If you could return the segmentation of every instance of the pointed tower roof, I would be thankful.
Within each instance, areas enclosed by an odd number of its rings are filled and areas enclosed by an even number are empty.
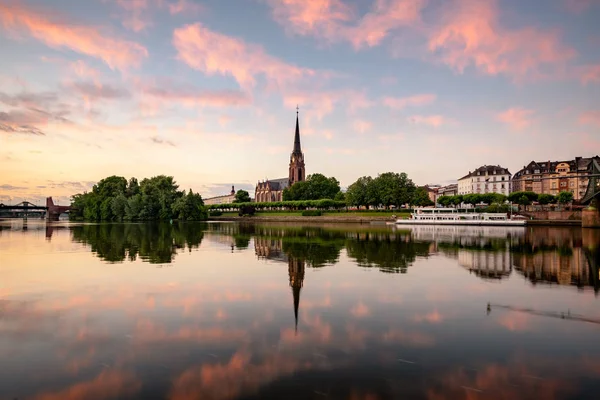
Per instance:
[[[299,127],[299,120],[298,118],[299,108],[297,105],[297,115],[295,132],[294,145],[293,153],[296,154],[300,154],[301,152],[300,136]]]
[[[292,287],[292,288],[294,303],[295,326],[295,331],[297,334],[298,320],[298,313],[300,298],[301,287],[296,286]]]

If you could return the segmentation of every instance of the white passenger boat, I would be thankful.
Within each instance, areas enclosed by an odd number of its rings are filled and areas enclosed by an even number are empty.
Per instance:
[[[486,225],[509,226],[525,226],[526,220],[521,217],[515,217],[511,218],[505,213],[489,213],[461,212],[457,209],[449,208],[419,208],[412,213],[409,219],[397,219],[395,224],[418,225]]]

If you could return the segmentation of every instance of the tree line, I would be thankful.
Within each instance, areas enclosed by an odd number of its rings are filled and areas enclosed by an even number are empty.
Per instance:
[[[101,221],[139,221],[178,220],[196,221],[207,219],[208,215],[201,196],[190,189],[187,193],[180,190],[173,177],[162,175],[146,178],[140,182],[135,178],[131,178],[128,182],[125,177],[111,176],[103,179],[93,186],[92,191],[74,195],[72,198],[70,218],[76,220]]]
[[[425,188],[417,187],[405,172],[399,173],[387,172],[380,174],[375,178],[368,176],[362,177],[348,187],[345,197],[346,203],[350,206],[370,206],[390,208],[391,206],[400,207],[404,205],[417,206],[426,206],[433,205]]]
[[[516,204],[526,206],[536,202],[543,205],[554,204],[567,204],[573,201],[573,193],[564,191],[555,196],[548,194],[538,194],[534,192],[526,191],[519,191],[511,193],[507,196],[497,193],[472,194],[449,196],[442,196],[437,199],[437,203],[445,207],[454,206],[458,206],[462,204],[469,204],[474,206],[480,204],[485,204],[489,205],[506,203],[507,201]]]

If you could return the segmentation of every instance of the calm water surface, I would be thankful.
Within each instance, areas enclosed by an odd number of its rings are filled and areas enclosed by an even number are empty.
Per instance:
[[[420,227],[400,230],[388,226],[340,225],[303,226],[280,224],[241,225],[233,223],[156,225],[136,224],[86,225],[59,223],[47,226],[39,221],[0,220],[0,399],[296,399],[366,399],[411,398],[440,399],[599,398],[600,394],[600,230],[553,228]]]

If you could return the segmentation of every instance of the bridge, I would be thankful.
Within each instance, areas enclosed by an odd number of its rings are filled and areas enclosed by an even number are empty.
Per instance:
[[[58,221],[60,214],[68,212],[71,210],[71,206],[60,206],[54,204],[52,197],[46,197],[46,206],[39,206],[27,201],[24,201],[15,205],[7,205],[0,203],[0,213],[5,212],[12,212],[14,216],[22,216],[26,219],[29,214],[38,214],[45,215],[48,220],[53,221]]]
[[[590,204],[594,200],[598,201],[600,193],[600,158],[595,157],[590,164],[590,172],[588,186],[584,197],[579,201],[583,204]]]

